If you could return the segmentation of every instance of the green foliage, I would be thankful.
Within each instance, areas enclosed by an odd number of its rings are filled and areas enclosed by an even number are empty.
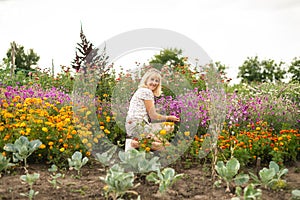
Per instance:
[[[295,81],[300,82],[300,57],[298,58],[294,58],[289,67],[288,72],[291,73],[291,82]]]
[[[63,175],[60,173],[55,173],[58,171],[58,167],[54,164],[51,166],[52,167],[47,170],[50,172],[52,172],[52,174],[50,174],[51,180],[48,180],[48,182],[54,187],[52,188],[58,189],[57,183],[60,183],[57,179]]]
[[[259,178],[255,175],[252,173],[250,173],[251,177],[257,184],[261,184],[262,185],[266,188],[270,188],[274,190],[279,189],[286,187],[286,181],[281,179],[281,177],[288,173],[288,169],[284,168],[285,169],[280,169],[278,165],[278,164],[273,161],[271,161],[269,165],[269,168],[265,168],[265,167],[261,170],[259,172]]]
[[[264,60],[260,61],[256,55],[253,59],[253,57],[247,58],[247,59],[239,68],[238,78],[239,78],[243,79],[240,81],[248,83],[253,82],[259,83],[266,82],[279,82],[283,80],[286,72],[283,68],[284,61],[277,64],[274,60],[268,59],[270,60]]]
[[[117,146],[113,145],[112,147],[105,152],[100,154],[101,153],[96,153],[95,158],[95,159],[101,163],[106,166],[108,166],[114,162],[114,160],[112,158],[115,153],[117,149]]]
[[[215,169],[220,177],[221,179],[225,181],[227,186],[226,191],[229,192],[230,190],[230,183],[231,185],[233,180],[234,181],[236,185],[241,185],[247,183],[249,179],[249,176],[246,174],[238,174],[239,168],[240,170],[240,165],[239,161],[235,158],[231,158],[225,165],[223,161],[218,161],[216,166],[215,164]]]
[[[33,184],[39,179],[40,175],[41,174],[36,173],[32,174],[27,173],[26,175],[23,175],[20,177],[21,181],[26,182],[28,185],[29,183],[30,189],[28,193],[20,193],[21,196],[27,196],[29,200],[31,200],[39,193],[38,191],[34,191],[33,188]]]
[[[120,166],[127,170],[131,170],[140,173],[146,173],[152,171],[156,171],[159,169],[160,165],[159,161],[158,163],[159,157],[158,157],[155,156],[149,160],[147,159],[146,155],[149,155],[144,151],[139,151],[135,149],[132,149],[126,152],[120,151],[119,153],[119,157],[121,161]]]
[[[231,200],[240,200],[239,196],[240,197],[243,196],[243,199],[246,200],[259,200],[261,199],[262,193],[261,189],[256,189],[254,184],[250,184],[246,186],[242,192],[242,187],[237,187],[236,189],[236,193],[239,197],[232,198]]]
[[[180,48],[179,50],[175,48],[174,49],[170,48],[171,49],[165,49],[159,52],[161,53],[158,54],[153,56],[155,57],[151,60],[150,60],[149,64],[154,66],[155,67],[156,65],[160,65],[160,66],[164,65],[168,64],[166,65],[183,66],[184,64],[184,59],[185,59],[182,55],[182,51]]]
[[[9,168],[13,166],[15,165],[12,163],[10,163],[10,158],[7,158],[1,154],[0,155],[0,172],[4,171],[3,170],[5,171]]]
[[[162,193],[163,193],[170,187],[179,179],[183,176],[183,174],[179,174],[175,175],[175,170],[172,168],[166,168],[162,170],[164,171],[160,171],[160,169],[157,170],[157,173],[152,172],[148,175],[146,176],[146,180],[152,182],[156,183],[154,184],[159,184],[159,192]]]
[[[300,190],[298,189],[294,190],[292,192],[292,200],[300,200]]]
[[[125,193],[129,192],[129,189],[133,188],[134,177],[134,173],[132,172],[124,172],[124,167],[123,169],[120,165],[116,164],[111,167],[108,172],[105,178],[101,177],[99,179],[103,181],[108,185],[103,188],[107,197],[111,196],[114,200],[118,198],[123,196]]]
[[[75,152],[74,153],[71,158],[68,158],[68,163],[70,168],[72,169],[74,167],[76,171],[77,169],[78,175],[80,175],[80,170],[86,163],[87,165],[87,163],[89,159],[87,157],[81,158],[83,157],[81,152],[77,151]]]
[[[27,137],[21,136],[21,137],[17,139],[14,143],[14,144],[9,143],[5,145],[3,149],[6,151],[14,153],[13,154],[13,162],[23,161],[24,159],[24,164],[26,168],[27,162],[27,158],[36,150],[37,150],[42,143],[41,141],[37,139],[37,140],[30,141],[29,142]]]
[[[7,52],[6,57],[7,58],[3,58],[3,60],[7,67],[9,67],[11,66],[12,56],[12,50],[14,45],[15,53],[15,61],[16,71],[23,70],[24,70],[28,73],[29,71],[33,71],[30,67],[31,65],[35,65],[39,61],[40,57],[31,49],[25,53],[24,46],[16,44],[13,41],[12,46]]]

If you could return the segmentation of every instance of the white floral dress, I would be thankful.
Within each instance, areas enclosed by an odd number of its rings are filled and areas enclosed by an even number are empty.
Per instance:
[[[146,108],[144,102],[144,100],[153,100],[154,102],[154,95],[152,91],[150,89],[146,88],[139,88],[134,94],[130,102],[129,109],[127,114],[125,127],[126,127],[127,136],[130,137],[139,137],[140,134],[147,134],[151,132],[152,131],[152,127],[150,123],[149,124],[149,119]]]

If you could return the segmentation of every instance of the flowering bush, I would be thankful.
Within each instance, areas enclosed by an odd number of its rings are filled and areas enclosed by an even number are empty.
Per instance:
[[[0,148],[2,149],[6,143],[13,143],[18,138],[23,135],[29,138],[29,140],[39,139],[42,143],[34,155],[32,159],[36,159],[47,160],[55,163],[62,162],[73,153],[76,149],[86,151],[74,126],[75,120],[73,117],[72,107],[68,95],[64,95],[55,89],[43,92],[39,90],[34,90],[31,88],[25,89],[21,86],[20,89],[7,86],[5,94],[6,98],[1,100],[0,105],[1,109],[0,116]]]
[[[270,128],[267,122],[260,121],[256,123],[249,124],[245,127],[240,126],[239,124],[231,125],[225,123],[224,128],[220,134],[217,143],[221,153],[220,155],[220,159],[227,158],[227,159],[233,156],[239,160],[243,165],[249,164],[256,160],[257,157],[260,157],[262,161],[267,163],[272,160],[282,165],[285,162],[296,161],[299,155],[300,137],[299,130],[292,129],[286,130],[281,130],[279,133]],[[196,152],[198,148],[201,148],[201,145],[207,134],[200,138],[196,136],[193,146],[196,147],[194,151]]]

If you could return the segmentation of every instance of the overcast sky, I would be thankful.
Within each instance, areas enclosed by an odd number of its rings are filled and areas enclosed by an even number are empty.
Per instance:
[[[257,56],[262,59],[273,59],[277,61],[289,62],[295,57],[300,55],[300,0],[294,0],[175,0],[153,0],[149,1],[143,0],[87,0],[83,1],[71,0],[0,0],[0,59],[4,57],[10,46],[10,42],[14,41],[27,49],[32,48],[41,57],[39,64],[43,68],[50,67],[53,59],[57,71],[60,65],[69,66],[75,55],[76,42],[80,42],[80,26],[82,22],[84,33],[96,47],[112,37],[124,32],[142,28],[162,28],[178,32],[193,40],[203,48],[213,61],[219,61],[229,67],[229,77],[235,78],[239,67],[247,57]],[[133,65],[134,61],[143,62],[143,58],[139,53],[128,63]]]

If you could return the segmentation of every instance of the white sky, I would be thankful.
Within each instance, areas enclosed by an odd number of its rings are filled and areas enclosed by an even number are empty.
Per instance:
[[[10,42],[14,41],[27,49],[32,48],[41,57],[39,64],[42,68],[51,67],[52,58],[58,72],[60,65],[69,66],[75,55],[76,42],[80,42],[79,34],[80,30],[80,23],[82,23],[84,32],[88,38],[96,47],[112,37],[124,32],[142,28],[162,28],[178,32],[193,40],[201,46],[214,61],[219,61],[229,67],[228,76],[236,79],[238,68],[247,57],[257,56],[261,59],[273,59],[277,62],[281,61],[289,62],[295,57],[300,56],[300,0],[184,0],[153,0],[149,1],[143,0],[87,0],[83,1],[73,0],[0,0],[0,59],[4,58],[6,53],[10,46]],[[144,62],[145,58],[140,53],[127,59],[127,65],[134,65],[134,61]]]

